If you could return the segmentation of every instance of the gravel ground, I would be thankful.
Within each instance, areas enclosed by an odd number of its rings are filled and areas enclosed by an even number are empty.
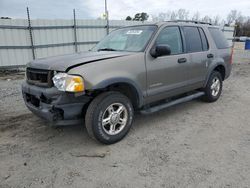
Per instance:
[[[250,53],[235,50],[235,55],[232,75],[224,84],[224,88],[221,98],[216,103],[208,104],[197,100],[182,104],[148,116],[137,115],[134,125],[127,137],[120,142],[111,146],[102,145],[90,139],[87,134],[84,126],[73,126],[61,128],[53,128],[46,126],[46,122],[44,122],[29,112],[24,105],[20,92],[20,84],[23,78],[22,74],[1,75],[0,80],[0,182],[0,188],[17,187],[44,187],[48,188],[58,187],[62,188],[67,187],[111,187],[115,188],[124,187],[147,187],[152,188],[163,187],[250,187]]]

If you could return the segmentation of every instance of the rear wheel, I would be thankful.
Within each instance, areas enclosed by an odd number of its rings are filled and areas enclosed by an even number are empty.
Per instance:
[[[204,89],[205,94],[202,98],[203,101],[210,102],[215,102],[220,96],[222,91],[223,81],[222,83],[222,78],[221,74],[217,71],[213,71],[211,74],[206,86]]]
[[[87,110],[85,120],[86,127],[88,132],[91,137],[105,144],[111,144],[115,143],[119,141],[127,134],[129,130],[132,125],[134,114],[133,107],[129,99],[124,95],[118,92],[106,92],[101,94],[94,99],[90,104]]]

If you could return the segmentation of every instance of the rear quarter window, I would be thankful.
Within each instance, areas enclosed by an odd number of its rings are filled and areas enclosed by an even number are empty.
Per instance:
[[[231,47],[230,46],[227,40],[221,30],[217,28],[208,28],[211,35],[215,43],[217,48],[219,49],[223,49]]]

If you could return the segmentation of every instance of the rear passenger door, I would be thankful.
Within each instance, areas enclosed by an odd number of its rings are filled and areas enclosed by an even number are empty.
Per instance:
[[[203,30],[201,27],[189,26],[183,26],[182,28],[184,37],[185,45],[185,52],[189,54],[190,56],[190,61],[188,65],[187,74],[187,80],[189,85],[192,85],[197,88],[202,86],[204,81],[206,77],[206,73],[209,61],[213,58],[213,54],[209,53],[209,47],[207,39]]]

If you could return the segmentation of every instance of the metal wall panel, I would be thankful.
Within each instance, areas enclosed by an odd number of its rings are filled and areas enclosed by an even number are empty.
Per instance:
[[[1,20],[0,18],[0,25],[3,26],[14,26],[18,29],[0,29],[0,46],[4,46],[7,48],[5,49],[0,49],[0,67],[19,66],[21,66],[32,60],[32,56],[31,51],[30,49],[8,49],[8,47],[13,46],[30,46],[30,40],[28,30],[24,28],[27,28],[28,24],[27,20]],[[19,28],[21,25],[22,29]]]
[[[3,67],[18,66],[22,66],[26,64],[28,62],[32,60],[32,52],[31,54],[30,50],[24,49],[1,49],[0,52],[0,68]]]
[[[59,19],[55,20],[50,20],[38,19],[36,20],[31,20],[31,24],[35,58],[40,58],[58,55],[75,53],[75,43],[74,20],[63,20]],[[33,60],[30,36],[28,25],[28,20],[24,19],[12,19],[8,20],[0,19],[0,68],[15,66],[24,66],[28,62]],[[76,20],[76,28],[77,50],[80,51],[87,51],[90,49],[107,34],[106,25],[106,20]],[[110,20],[110,32],[115,29],[124,26],[142,24],[141,22],[118,20]],[[233,34],[233,28],[227,27],[229,28],[223,28],[227,38],[232,38]],[[144,23],[150,23],[149,21]]]

